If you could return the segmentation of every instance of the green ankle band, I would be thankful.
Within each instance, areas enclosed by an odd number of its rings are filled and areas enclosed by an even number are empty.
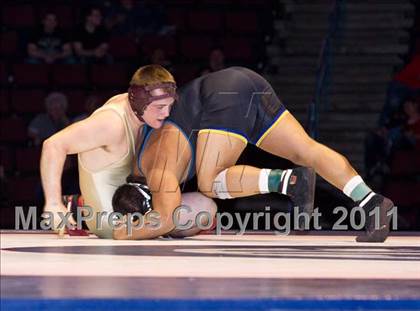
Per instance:
[[[275,170],[271,170],[271,171],[268,178],[268,188],[270,192],[278,192],[281,180],[281,175],[283,171],[284,170],[276,169]]]
[[[351,199],[356,202],[361,200],[372,191],[364,182],[361,182],[361,183],[357,185],[350,195]]]

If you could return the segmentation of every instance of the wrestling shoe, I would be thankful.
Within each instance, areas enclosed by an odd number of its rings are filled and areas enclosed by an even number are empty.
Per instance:
[[[281,182],[279,186],[279,192],[290,197],[294,205],[298,207],[299,214],[306,213],[311,217],[314,209],[314,200],[316,177],[314,169],[306,167],[301,167],[284,171],[284,176],[282,175]],[[305,228],[305,218],[300,216],[297,230],[304,230],[310,228]]]
[[[392,215],[390,212],[394,206],[393,202],[389,199],[381,195],[372,192],[364,199],[358,202],[359,206],[362,204],[366,214],[365,234],[360,235],[356,237],[356,242],[373,242],[380,243],[385,241],[389,233],[390,229],[390,223]],[[379,207],[378,211],[370,216],[369,217],[369,213],[377,207]],[[367,199],[369,200],[364,206],[363,201]],[[379,213],[379,217],[375,214]]]

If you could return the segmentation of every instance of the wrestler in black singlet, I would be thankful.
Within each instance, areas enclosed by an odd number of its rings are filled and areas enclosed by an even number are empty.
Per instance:
[[[193,80],[178,91],[179,100],[174,104],[170,115],[164,123],[171,123],[178,127],[189,140],[194,158],[197,137],[198,133],[203,131],[214,132],[221,132],[238,137],[244,141],[258,146],[270,129],[284,114],[286,110],[269,83],[263,77],[251,70],[241,67],[233,67],[208,74]],[[145,137],[138,161],[140,163],[142,152],[150,134],[154,130],[149,128]],[[194,165],[190,165],[190,173],[194,174]]]

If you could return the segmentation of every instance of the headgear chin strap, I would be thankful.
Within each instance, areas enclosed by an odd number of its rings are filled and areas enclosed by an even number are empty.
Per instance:
[[[128,90],[128,99],[131,107],[137,117],[140,121],[144,122],[142,116],[144,112],[148,105],[154,101],[167,98],[172,98],[177,99],[176,88],[176,84],[172,82],[164,82],[160,83],[151,85],[140,86],[136,85],[131,85]],[[163,89],[166,94],[155,96],[152,95],[152,91],[156,89]]]

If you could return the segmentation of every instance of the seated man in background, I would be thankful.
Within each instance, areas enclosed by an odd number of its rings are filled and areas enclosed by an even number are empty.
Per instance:
[[[53,92],[48,95],[45,99],[45,105],[46,113],[38,114],[30,123],[28,127],[28,135],[32,140],[34,145],[37,146],[41,145],[43,141],[57,132],[61,130],[70,124],[69,119],[66,114],[68,103],[67,98],[64,94],[57,92]]]
[[[109,47],[108,40],[108,34],[102,25],[102,14],[99,8],[92,7],[86,12],[85,21],[76,33],[74,40],[74,48],[77,56],[78,56],[82,63],[111,63],[111,57],[108,52]]]
[[[72,53],[71,45],[70,41],[58,27],[57,16],[53,13],[46,13],[43,18],[41,28],[36,30],[29,39],[27,46],[27,51],[28,57],[26,62],[34,64],[41,63],[51,64],[56,63],[72,63],[73,61],[71,57]]]

